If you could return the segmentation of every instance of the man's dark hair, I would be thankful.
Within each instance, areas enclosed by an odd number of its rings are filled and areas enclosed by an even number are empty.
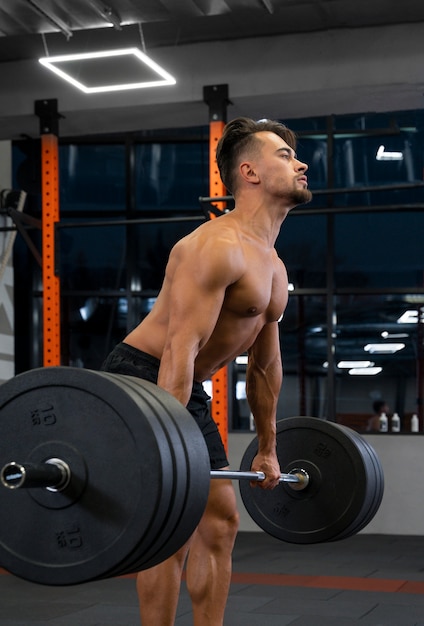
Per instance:
[[[234,193],[235,189],[235,175],[237,162],[241,153],[244,150],[256,141],[255,134],[266,131],[274,133],[279,136],[294,150],[296,149],[296,137],[294,133],[283,124],[277,121],[269,120],[265,119],[257,121],[244,117],[239,117],[228,123],[224,128],[223,134],[218,143],[216,154],[217,162],[222,182],[229,191]]]

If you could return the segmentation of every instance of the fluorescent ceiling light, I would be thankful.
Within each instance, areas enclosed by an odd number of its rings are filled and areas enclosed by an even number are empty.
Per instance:
[[[349,370],[349,374],[352,375],[375,375],[381,372],[382,371],[382,367],[367,367],[365,368],[353,368]]]
[[[337,365],[337,367],[341,369],[362,368],[367,368],[373,366],[374,364],[373,362],[363,360],[365,361],[340,361]]]
[[[381,334],[381,336],[385,339],[397,339],[408,338],[410,334],[406,333],[390,333],[387,331],[383,331]]]
[[[246,355],[240,355],[242,356],[238,356],[235,360],[238,365],[247,365],[248,361],[248,356]]]
[[[117,91],[171,85],[176,85],[176,79],[144,53],[137,48],[122,49],[39,58],[39,62],[53,72],[85,93],[93,93]],[[121,63],[111,65],[106,61],[111,58]],[[113,74],[117,77],[116,82],[110,80]]]
[[[379,146],[376,156],[376,160],[379,161],[403,160],[403,152],[385,151],[385,147],[382,145]]]
[[[407,310],[398,318],[397,323],[402,324],[414,324],[418,322],[418,311],[416,310]]]
[[[364,350],[371,353],[378,354],[378,353],[383,354],[392,354],[406,347],[404,343],[375,343],[373,344],[368,344],[364,346]]]

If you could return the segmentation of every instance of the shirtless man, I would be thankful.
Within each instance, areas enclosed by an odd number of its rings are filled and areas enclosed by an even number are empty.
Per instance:
[[[201,384],[241,353],[248,352],[246,383],[247,398],[255,419],[259,451],[252,464],[252,470],[265,472],[266,478],[259,487],[272,490],[278,483],[280,469],[276,453],[276,408],[282,380],[278,322],[287,304],[288,284],[286,271],[274,248],[280,228],[290,209],[311,199],[311,192],[307,188],[306,165],[296,158],[294,134],[282,124],[267,120],[256,122],[247,118],[238,118],[226,125],[217,149],[217,161],[222,180],[235,198],[234,210],[201,226],[177,243],[171,252],[162,288],[151,313],[111,352],[103,369],[153,380],[187,407],[203,431],[210,455],[212,469],[225,469],[228,463],[220,436],[208,412],[207,399]],[[187,586],[192,601],[195,626],[222,626],[231,577],[231,554],[238,527],[238,515],[232,481],[212,479],[206,510],[197,529],[187,545],[167,561],[137,575],[142,626],[173,626],[177,607],[182,569],[187,560]]]

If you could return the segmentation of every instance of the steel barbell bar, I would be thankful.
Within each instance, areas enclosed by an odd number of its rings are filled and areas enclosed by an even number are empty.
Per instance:
[[[227,470],[211,470],[210,474],[211,478],[237,480],[248,480],[251,482],[260,482],[264,481],[266,477],[265,473],[258,471],[257,472],[236,470],[237,471]],[[279,483],[288,483],[290,487],[296,490],[301,490],[307,487],[309,483],[309,476],[305,469],[296,468],[287,473],[280,474]]]
[[[55,491],[64,490],[69,483],[71,476],[71,470],[66,462],[57,458],[51,458],[40,464],[23,464],[13,461],[4,465],[0,472],[0,481],[3,486],[11,490],[21,488],[46,488]],[[210,470],[211,479],[247,480],[254,482],[261,482],[265,480],[264,472],[221,470]],[[281,473],[279,482],[288,483],[293,489],[298,490],[304,489],[309,484],[309,476],[305,469],[296,468],[287,473]]]

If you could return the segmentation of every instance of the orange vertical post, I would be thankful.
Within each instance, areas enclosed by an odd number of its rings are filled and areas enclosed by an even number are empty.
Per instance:
[[[223,184],[220,177],[216,161],[216,151],[217,145],[222,134],[225,123],[224,121],[211,121],[210,124],[209,151],[209,178],[210,182],[209,189],[209,194],[211,198],[216,197],[221,197],[226,195],[226,189]],[[224,211],[224,202],[215,202],[214,205]],[[210,215],[211,219],[218,217],[211,212]]]
[[[58,117],[56,100],[42,100],[35,103],[35,112],[39,115],[41,123],[41,170],[42,192],[42,271],[43,293],[43,366],[57,366],[61,364],[60,328],[60,282],[59,277],[56,273],[55,244],[55,225],[59,220],[59,181],[57,123]]]
[[[228,103],[228,85],[215,85],[208,87],[204,87],[204,101],[209,105],[210,117],[209,148],[209,163],[210,197],[218,197],[226,195],[226,190],[221,180],[216,161],[216,148],[226,122],[226,107]],[[228,450],[228,367],[222,367],[212,378],[212,403],[211,408],[213,418],[217,425],[226,450]],[[217,217],[211,213],[211,218]]]

